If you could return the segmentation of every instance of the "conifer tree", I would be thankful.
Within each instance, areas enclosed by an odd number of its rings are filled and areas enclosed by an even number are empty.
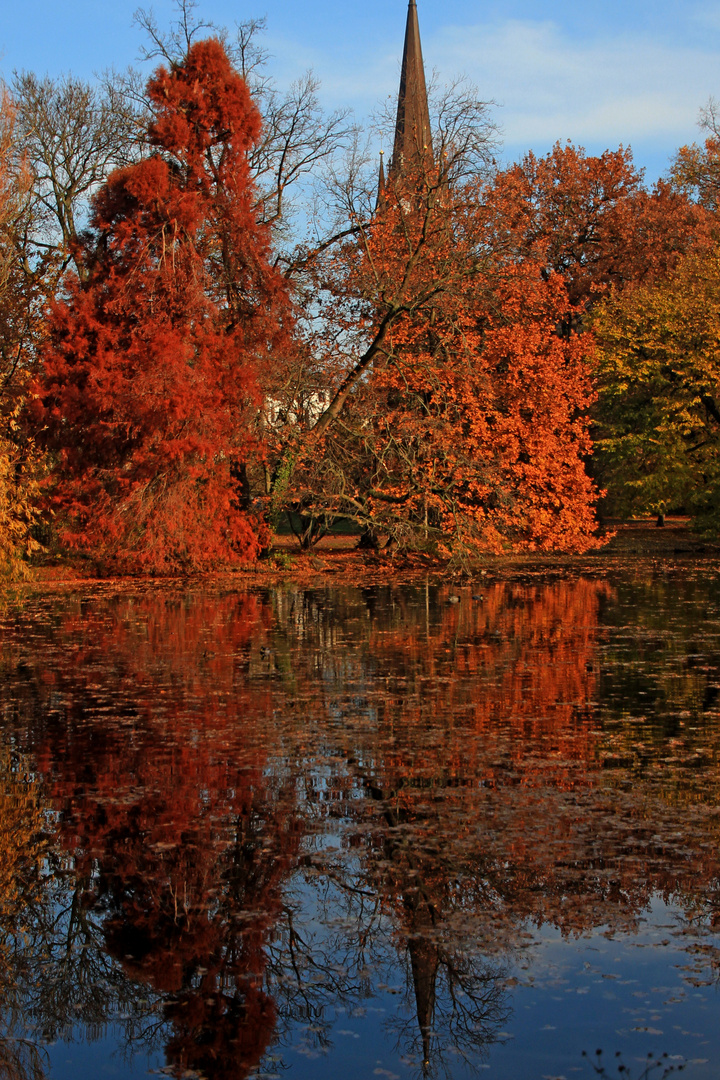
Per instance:
[[[219,40],[210,39],[193,44],[182,63],[158,70],[147,85],[155,116],[148,133],[155,150],[150,157],[112,174],[95,198],[83,264],[89,268],[86,281],[71,280],[64,300],[53,305],[48,346],[32,409],[43,441],[55,456],[56,466],[46,498],[66,543],[112,567],[160,572],[209,568],[255,557],[264,539],[264,528],[249,504],[245,470],[249,457],[261,453],[253,429],[261,378],[273,347],[280,349],[289,309],[282,281],[270,265],[268,230],[257,224],[248,155],[260,132],[261,120],[244,81],[233,69]]]

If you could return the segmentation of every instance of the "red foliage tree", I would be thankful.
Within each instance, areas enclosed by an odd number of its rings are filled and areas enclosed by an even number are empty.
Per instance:
[[[280,345],[289,306],[281,279],[269,265],[269,237],[253,215],[254,196],[247,156],[260,132],[260,117],[243,80],[233,70],[220,43],[211,39],[194,44],[181,65],[157,71],[147,89],[156,114],[148,133],[155,152],[148,159],[114,173],[96,197],[83,258],[88,266],[87,282],[71,281],[66,300],[52,308],[51,337],[34,403],[35,419],[58,462],[48,500],[67,543],[121,568],[131,566],[158,571],[202,568],[254,557],[264,539],[263,527],[250,511],[244,464],[260,450],[253,429],[259,381],[271,349]]]

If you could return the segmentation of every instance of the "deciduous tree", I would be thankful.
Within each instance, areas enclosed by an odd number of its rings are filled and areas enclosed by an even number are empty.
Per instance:
[[[717,391],[720,374],[720,254],[716,251],[687,257],[667,280],[652,286],[643,286],[605,300],[593,320],[600,347],[599,375],[601,402],[598,425],[598,455],[601,477],[609,485],[614,512],[655,512],[662,508],[687,508],[702,526],[716,532],[720,525],[720,471],[717,460],[720,443],[720,402]]]
[[[89,273],[84,261],[85,252],[79,236],[87,222],[89,199],[115,168],[126,163],[134,154],[134,127],[127,112],[103,89],[68,75],[55,80],[49,76],[38,78],[32,71],[15,75],[13,87],[18,129],[31,179],[36,212],[32,239],[39,250],[58,253],[63,264],[73,263],[78,274],[83,278]]]
[[[557,143],[546,157],[538,158],[531,152],[518,163],[499,173],[486,197],[494,213],[494,247],[512,251],[520,261],[532,254],[544,264],[545,272],[558,272],[565,280],[575,318],[610,287],[621,288],[629,282],[657,280],[668,274],[685,251],[709,238],[710,219],[683,194],[661,181],[650,191],[643,184],[642,172],[635,167],[629,147],[606,151],[599,156],[587,155],[583,148]],[[568,315],[570,329],[574,316]]]
[[[700,206],[714,213],[717,211],[720,192],[720,117],[718,113],[718,104],[712,97],[700,111],[699,128],[707,133],[702,147],[695,143],[682,146],[676,153],[670,171],[670,181],[673,186]]]
[[[26,556],[37,546],[31,535],[31,528],[36,519],[33,504],[38,463],[31,439],[23,435],[17,422],[18,413],[37,354],[37,347],[43,324],[44,281],[41,266],[34,265],[29,249],[28,233],[34,223],[31,193],[32,177],[26,161],[18,146],[17,113],[9,93],[0,86],[0,577],[23,575],[26,565]]]
[[[489,218],[480,183],[450,187],[441,175],[386,194],[382,210],[359,230],[359,239],[329,254],[322,267],[332,329],[327,355],[335,389],[334,397],[298,450],[292,490],[298,505],[352,517],[368,529],[385,532],[403,546],[423,546],[460,558],[486,549],[583,550],[593,545],[593,487],[585,473],[582,457],[590,451],[586,410],[592,398],[584,337],[563,340],[555,329],[569,301],[559,274],[542,275],[543,265],[529,255],[522,263],[488,248]]]
[[[351,143],[355,128],[347,110],[324,111],[319,98],[319,80],[309,70],[286,89],[279,88],[266,69],[269,55],[261,41],[267,20],[254,18],[239,22],[234,35],[198,15],[196,0],[175,0],[176,17],[167,31],[161,27],[152,10],[138,9],[134,19],[146,35],[148,43],[140,52],[144,60],[160,59],[171,66],[181,64],[198,37],[213,34],[220,39],[234,68],[246,82],[262,116],[261,135],[247,151],[256,192],[255,208],[258,219],[272,226],[277,259],[287,269],[294,269],[304,260],[299,251],[292,252],[298,241],[297,210],[312,219],[312,195],[326,167]],[[141,112],[154,112],[155,105],[143,92],[139,74],[132,69],[124,75],[112,74],[106,81],[111,94],[133,99]]]

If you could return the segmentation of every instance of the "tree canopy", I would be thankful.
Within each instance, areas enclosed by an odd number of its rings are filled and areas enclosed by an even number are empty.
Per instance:
[[[627,146],[593,156],[567,142],[503,168],[494,161],[496,126],[472,87],[456,80],[431,101],[432,132],[421,156],[378,177],[347,114],[323,114],[312,75],[281,93],[267,73],[258,20],[240,25],[235,39],[194,17],[192,0],[180,0],[178,25],[167,34],[147,12],[136,18],[151,40],[145,56],[163,61],[144,87],[138,74],[107,75],[99,86],[20,73],[2,99],[0,135],[0,413],[0,559],[3,575],[19,573],[39,540],[82,555],[104,570],[163,573],[207,570],[254,560],[268,547],[278,522],[289,515],[306,547],[338,518],[355,523],[365,541],[467,560],[489,551],[583,551],[597,545],[595,509],[602,487],[618,512],[640,512],[659,504],[696,513],[710,529],[711,444],[689,419],[680,433],[676,400],[712,362],[712,338],[686,335],[689,311],[697,327],[714,325],[712,275],[717,232],[714,188],[718,139],[712,104],[705,112],[706,145],[680,148],[667,179],[648,187]],[[688,408],[713,430],[715,393],[709,385]],[[304,201],[302,235],[292,211],[299,194]]]
[[[389,192],[382,210],[357,237],[325,260],[324,279],[335,322],[342,318],[348,364],[335,397],[301,447],[296,477],[299,499],[331,513],[349,515],[366,528],[386,534],[396,542],[463,558],[485,550],[583,550],[593,545],[593,487],[584,470],[583,457],[590,449],[585,416],[592,397],[585,337],[561,338],[555,328],[569,302],[565,285],[557,273],[544,278],[537,261],[529,259],[520,264],[488,249],[488,213],[476,184],[433,198],[427,193],[409,207]]]
[[[716,533],[720,525],[720,476],[718,454],[720,443],[720,402],[717,389],[720,378],[720,252],[716,249],[706,254],[687,256],[666,280],[606,299],[595,315],[594,328],[599,344],[600,412],[598,422],[598,457],[603,482],[608,486],[615,512],[643,514],[682,506],[692,513],[704,529]]]
[[[198,568],[255,557],[264,538],[264,525],[250,511],[242,483],[247,455],[258,452],[251,424],[260,397],[259,380],[273,349],[281,349],[289,307],[281,278],[270,266],[268,230],[256,221],[247,152],[259,135],[261,121],[243,80],[234,72],[220,43],[212,39],[192,45],[182,65],[157,71],[147,88],[157,112],[149,131],[152,155],[112,174],[93,199],[91,229],[85,238],[82,262],[88,267],[86,280],[69,279],[66,297],[52,307],[48,343],[30,411],[44,443],[59,461],[47,494],[47,504],[60,522],[66,543],[123,566],[131,564],[148,569]]]

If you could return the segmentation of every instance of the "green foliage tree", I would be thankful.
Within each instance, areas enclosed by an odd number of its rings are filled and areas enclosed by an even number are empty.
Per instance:
[[[720,249],[686,257],[666,281],[633,289],[606,299],[596,311],[592,322],[598,341],[598,374],[600,398],[596,454],[601,481],[609,490],[608,509],[620,514],[656,512],[664,507],[689,510],[702,530],[717,532],[720,527],[720,309]]]

